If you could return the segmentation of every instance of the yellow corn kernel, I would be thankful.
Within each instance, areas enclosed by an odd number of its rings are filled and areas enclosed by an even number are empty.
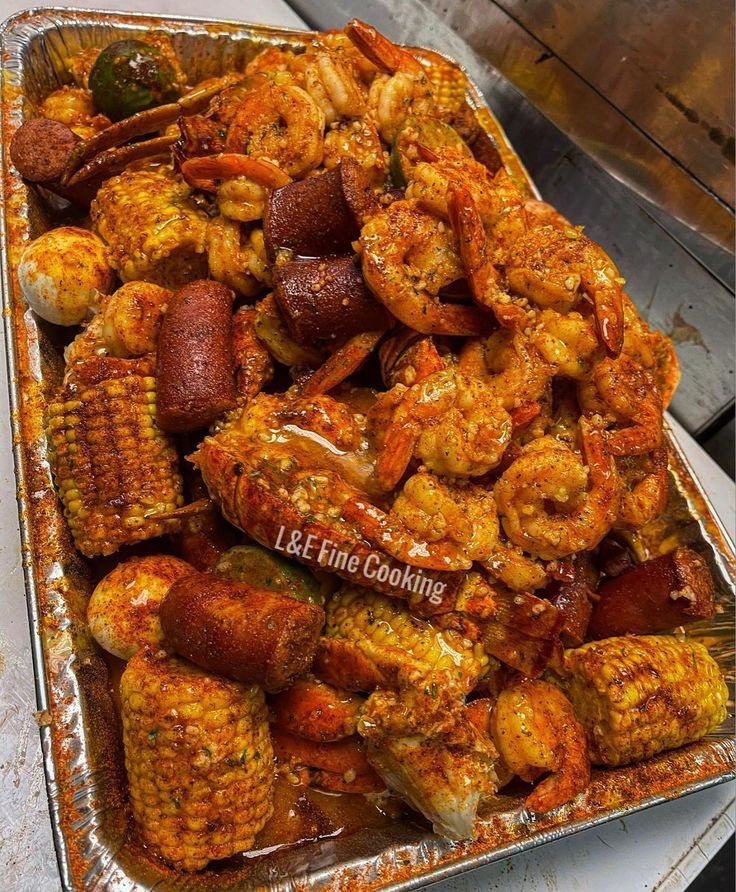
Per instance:
[[[121,546],[164,534],[178,528],[175,520],[156,520],[155,515],[173,510],[183,504],[182,481],[178,469],[178,456],[170,438],[159,429],[155,417],[146,411],[146,401],[155,386],[155,378],[140,374],[142,361],[113,360],[110,369],[111,378],[92,378],[93,384],[76,383],[73,374],[47,409],[49,456],[66,518],[78,549],[87,557],[111,554]],[[102,370],[100,374],[104,376],[104,358],[89,360]],[[113,399],[114,394],[124,394],[122,399]],[[73,430],[73,443],[68,437]]]
[[[191,188],[169,168],[159,167],[145,170],[130,170],[108,180],[103,184],[91,206],[90,215],[95,229],[109,247],[111,263],[124,282],[139,280],[150,282],[174,289],[194,279],[207,277],[205,246],[207,216],[190,202]]]
[[[432,87],[432,91],[435,102],[442,107],[455,111],[460,108],[466,99],[467,82],[464,73],[457,67],[448,63],[433,60],[428,70],[428,78]]]
[[[377,657],[383,651],[399,667],[402,651],[416,664],[425,664],[429,673],[441,673],[465,692],[469,692],[488,669],[490,659],[483,649],[453,629],[438,629],[429,621],[414,617],[401,601],[363,588],[346,586],[335,593],[326,606],[326,623],[323,634],[328,638],[340,638],[356,644],[369,658]]]
[[[587,734],[591,759],[596,764],[615,766],[638,761],[697,740],[721,724],[725,718],[728,692],[719,667],[702,644],[666,636],[621,636],[593,642],[566,651],[561,666],[549,677],[567,693]]]

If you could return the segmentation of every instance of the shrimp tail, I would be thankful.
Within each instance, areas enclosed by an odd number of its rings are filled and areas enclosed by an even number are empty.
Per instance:
[[[489,255],[489,242],[481,218],[470,190],[464,184],[454,184],[449,187],[448,210],[450,221],[458,240],[460,255],[470,288],[474,298],[479,305],[491,308],[500,324],[512,328],[520,327],[526,319],[526,313],[522,308],[511,303],[511,299],[502,288],[500,275]]]
[[[623,347],[624,329],[624,319],[622,289],[617,285],[601,286],[590,273],[583,275],[582,282],[586,292],[593,301],[595,318],[599,336],[608,353],[613,357],[619,356]]]
[[[373,26],[359,19],[355,18],[348,22],[344,29],[345,34],[361,53],[378,68],[386,73],[393,74],[398,70],[415,71],[421,71],[422,67],[418,60],[408,52],[395,44]]]

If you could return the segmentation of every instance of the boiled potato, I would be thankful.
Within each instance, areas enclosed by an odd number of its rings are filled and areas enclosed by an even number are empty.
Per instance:
[[[96,310],[99,296],[112,292],[115,275],[108,262],[108,252],[103,242],[93,233],[77,227],[60,227],[44,234],[29,244],[22,253],[18,269],[18,277],[24,298],[37,315],[51,323],[67,326],[78,325]]]
[[[88,604],[87,617],[91,633],[100,646],[110,653],[122,659],[130,659],[143,645],[158,647],[163,639],[159,618],[159,606],[174,581],[183,576],[196,572],[192,566],[180,559],[169,555],[158,554],[141,557],[135,557],[122,562],[103,578],[96,587]]]

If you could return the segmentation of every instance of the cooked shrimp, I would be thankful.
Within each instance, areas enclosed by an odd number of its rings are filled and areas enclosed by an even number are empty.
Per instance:
[[[376,66],[360,51],[343,30],[334,29],[321,32],[318,39],[319,45],[325,47],[338,55],[350,68],[356,78],[366,85],[370,84],[378,72]]]
[[[644,320],[640,317],[636,308],[630,298],[624,293],[623,301],[625,325],[623,353],[651,373],[657,382],[664,409],[668,407],[680,378],[679,362],[672,341],[659,331],[652,331]]]
[[[370,120],[364,118],[360,120],[338,121],[329,126],[324,138],[324,149],[323,166],[329,170],[338,166],[344,157],[354,158],[368,173],[370,182],[375,186],[382,185],[386,177],[388,166],[388,157],[383,147],[377,131]]]
[[[407,197],[415,200],[438,217],[447,220],[451,219],[448,204],[451,187],[465,187],[469,192],[484,224],[491,225],[499,220],[501,215],[507,208],[502,204],[503,196],[498,190],[493,176],[487,168],[478,162],[467,152],[446,148],[441,154],[430,161],[420,161],[411,169],[411,180],[406,191]],[[419,153],[426,156],[429,151],[420,144],[417,148]]]
[[[538,400],[543,395],[555,370],[553,366],[546,362],[532,344],[520,333],[502,329],[491,334],[488,338],[468,340],[461,349],[459,357],[459,368],[463,373],[482,379],[488,391],[509,411],[523,403]]]
[[[449,215],[459,239],[464,262],[476,301],[495,307],[511,303],[508,291],[543,307],[553,307],[566,313],[579,299],[581,289],[592,300],[601,340],[614,356],[621,352],[624,326],[621,279],[615,266],[603,249],[558,215],[552,219],[527,200],[506,170],[502,168],[490,181],[488,171],[480,172],[478,163],[448,151],[446,157],[418,165],[408,194],[441,215]],[[513,307],[504,311],[516,325],[523,324],[523,317]]]
[[[368,104],[374,115],[381,135],[386,142],[391,143],[408,115],[429,112],[433,105],[433,91],[427,72],[418,59],[405,49],[400,48],[370,25],[354,18],[345,28],[345,32],[356,47],[385,74],[379,74],[372,82],[368,97]]]
[[[479,559],[491,577],[501,582],[513,591],[528,592],[544,587],[549,582],[549,576],[545,567],[542,563],[523,554],[520,549],[507,543],[497,541],[491,555],[485,559]]]
[[[218,155],[197,157],[186,160],[180,168],[184,179],[195,188],[210,191],[217,191],[218,206],[221,214],[230,219],[246,223],[262,218],[268,193],[291,182],[291,178],[275,165],[266,160],[233,153],[223,153]]]
[[[455,369],[444,369],[430,375],[401,394],[398,404],[394,410],[380,450],[376,470],[378,480],[385,489],[392,489],[400,479],[414,455],[433,472],[448,476],[478,476],[486,473],[499,463],[512,435],[512,422],[510,416],[480,380],[470,378]]]
[[[227,285],[240,294],[246,297],[253,297],[271,284],[269,267],[265,260],[262,230],[253,228],[248,234],[239,222],[219,215],[207,223],[206,246],[210,277]]]
[[[274,368],[270,355],[255,333],[255,309],[250,306],[241,306],[232,317],[232,353],[235,369],[235,379],[238,404],[243,405],[257,395],[273,376]]]
[[[490,722],[491,735],[504,763],[524,781],[533,782],[546,773],[551,772],[525,800],[526,807],[533,812],[547,812],[571,800],[589,785],[590,769],[585,731],[576,718],[571,704],[558,688],[544,681],[526,679],[500,693],[492,712]]]
[[[638,529],[660,515],[666,507],[668,494],[668,450],[665,440],[662,445],[648,454],[622,457],[618,460],[617,465],[623,486],[619,511],[615,526]]]
[[[464,548],[453,540],[446,538],[431,542],[416,536],[396,514],[387,513],[361,496],[357,496],[342,505],[342,518],[351,524],[358,533],[374,545],[398,560],[419,568],[443,571],[457,571],[470,569],[472,562]]]
[[[646,453],[659,447],[662,441],[662,403],[654,379],[647,371],[624,355],[614,360],[607,358],[597,363],[588,377],[579,383],[578,396],[583,412],[600,414],[606,421],[618,425],[616,430],[606,432],[607,447],[612,454],[620,456]]]
[[[169,301],[174,294],[167,289],[151,283],[139,281],[132,281],[123,285],[106,300],[101,310],[102,323],[102,343],[112,356],[125,357],[141,356],[155,351],[160,327]]]
[[[356,371],[367,359],[385,332],[380,330],[364,332],[354,336],[334,352],[318,370],[311,376],[302,389],[303,396],[312,396],[326,393],[336,387]]]
[[[423,336],[407,328],[401,328],[386,338],[379,348],[379,357],[383,381],[388,388],[393,388],[397,383],[409,387],[435,372],[445,368],[445,363],[431,336]]]
[[[356,80],[347,64],[342,62],[337,54],[326,51],[317,51],[311,58],[304,71],[304,88],[323,112],[326,124],[331,124],[341,118],[356,118],[364,114],[366,107],[366,100],[361,86]]]
[[[529,444],[523,454],[512,463],[495,485],[494,493],[505,533],[512,542],[527,552],[546,560],[564,557],[579,551],[592,549],[610,529],[617,515],[620,499],[620,483],[614,459],[605,449],[602,433],[581,418],[581,436],[586,466],[578,455],[550,437]]]
[[[513,242],[506,258],[506,277],[511,290],[542,306],[548,306],[565,311],[575,305],[581,289],[593,302],[600,340],[612,355],[618,355],[622,349],[624,328],[622,279],[612,260],[600,246],[586,237],[578,227],[562,230],[553,225],[531,229]]]
[[[442,288],[463,276],[454,237],[443,224],[411,202],[396,201],[370,219],[362,229],[360,240],[363,272],[366,282],[377,298],[405,325],[424,334],[472,335],[480,333],[488,327],[488,317],[479,308],[441,302],[438,295]]]
[[[556,369],[556,374],[567,378],[576,379],[581,378],[589,369],[599,347],[594,321],[590,318],[573,311],[566,314],[561,314],[551,309],[544,309],[537,316],[530,338],[531,343],[536,347],[543,359]]]
[[[417,473],[408,479],[391,507],[390,515],[398,519],[418,537],[430,542],[450,541],[471,561],[484,561],[496,550],[499,530],[499,524],[492,491],[477,485],[445,482],[432,473]]]
[[[269,84],[246,93],[236,111],[226,137],[226,148],[228,152],[241,153],[269,160],[292,177],[302,176],[314,169],[321,163],[323,155],[324,114],[308,93],[299,87],[290,85]]]
[[[111,122],[105,115],[98,114],[95,109],[91,91],[87,89],[66,85],[51,93],[45,98],[39,109],[39,114],[43,117],[66,124],[80,138],[85,139],[99,132],[109,126]]]
[[[523,328],[527,319],[527,311],[521,306],[514,303],[502,284],[501,276],[494,263],[493,244],[488,239],[471,191],[463,185],[451,185],[449,193],[448,209],[451,222],[458,241],[461,259],[473,297],[480,305],[492,309],[497,319],[502,325],[512,328]]]

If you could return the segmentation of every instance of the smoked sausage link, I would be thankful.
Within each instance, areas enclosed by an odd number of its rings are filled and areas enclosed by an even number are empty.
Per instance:
[[[236,404],[232,347],[232,307],[235,294],[224,285],[210,280],[199,280],[187,284],[173,296],[163,320],[159,337],[157,360],[157,414],[159,425],[166,431],[179,433],[198,430],[207,426]]]
[[[258,684],[271,694],[283,690],[297,677],[308,670],[312,662],[325,616],[321,607],[283,595],[205,573],[199,573],[180,578],[173,584],[160,607],[160,619],[166,642],[180,655],[207,670],[236,680]]]
[[[628,634],[652,634],[704,619],[712,619],[715,614],[715,589],[709,569],[703,557],[686,547],[678,547],[671,553],[639,564],[600,585],[597,592],[598,598],[593,610],[588,636],[595,638],[604,638]]]
[[[10,146],[10,157],[18,172],[26,179],[35,183],[49,183],[57,180],[64,170],[79,139],[68,126],[60,122],[44,118],[34,118],[24,123],[13,136]]]

